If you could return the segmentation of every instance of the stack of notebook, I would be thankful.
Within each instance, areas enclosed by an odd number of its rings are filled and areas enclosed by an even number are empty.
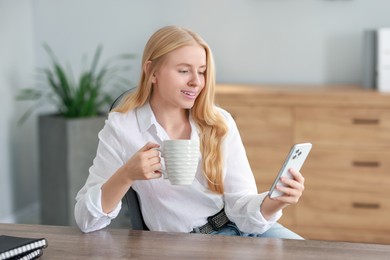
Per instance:
[[[1,235],[0,238],[0,260],[11,259],[20,259],[24,260],[35,259],[39,258],[43,253],[43,249],[47,247],[47,240],[44,238],[32,238],[20,237]]]

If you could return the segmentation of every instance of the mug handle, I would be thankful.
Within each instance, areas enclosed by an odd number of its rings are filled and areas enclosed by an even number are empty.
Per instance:
[[[164,179],[168,179],[169,177],[167,172],[165,168],[165,163],[164,163],[162,168],[161,171]],[[152,148],[159,151],[160,153],[160,157],[162,160],[164,156],[163,154],[163,150],[160,148]]]

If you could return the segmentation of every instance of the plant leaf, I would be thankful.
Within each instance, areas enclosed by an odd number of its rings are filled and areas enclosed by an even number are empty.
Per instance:
[[[62,66],[58,59],[48,44],[44,42],[43,47],[47,54],[52,65],[47,68],[38,68],[37,79],[39,83],[35,88],[24,89],[19,92],[15,99],[22,101],[32,101],[36,104],[24,114],[20,120],[23,122],[31,115],[33,110],[46,102],[56,107],[59,113],[65,117],[71,118],[96,116],[108,105],[121,93],[130,88],[130,81],[124,76],[127,71],[132,70],[127,61],[136,57],[134,54],[127,54],[119,55],[109,59],[101,66],[99,66],[103,48],[100,44],[96,49],[90,66],[86,66],[82,73],[78,77],[74,77],[72,69],[69,63],[65,63],[67,67]],[[104,92],[104,88],[110,87],[115,89],[108,92]]]
[[[98,46],[93,59],[90,71],[91,74],[94,75],[99,59],[102,52],[102,46],[100,45]]]

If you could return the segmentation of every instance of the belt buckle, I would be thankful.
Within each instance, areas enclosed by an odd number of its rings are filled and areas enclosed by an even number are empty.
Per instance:
[[[223,208],[220,212],[213,216],[208,217],[207,220],[208,222],[212,227],[215,231],[217,231],[221,229],[223,227],[229,222],[227,218]]]
[[[219,229],[219,227],[217,227],[216,222],[214,220],[213,216],[211,216],[207,218],[208,223],[210,224],[215,231],[218,231]]]

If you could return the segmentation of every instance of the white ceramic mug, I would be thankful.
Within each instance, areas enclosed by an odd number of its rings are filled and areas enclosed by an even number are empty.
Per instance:
[[[161,152],[161,157],[163,158],[165,166],[162,171],[165,179],[169,179],[170,183],[174,185],[191,185],[194,179],[196,174],[199,161],[200,150],[199,146],[199,142],[194,140],[188,140],[181,139],[177,140],[165,140],[160,148],[156,149]]]

